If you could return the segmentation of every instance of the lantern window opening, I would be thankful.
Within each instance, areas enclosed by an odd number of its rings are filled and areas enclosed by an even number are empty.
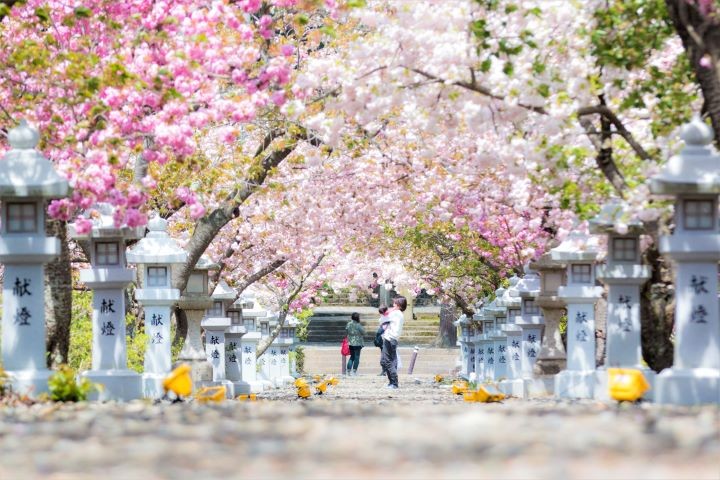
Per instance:
[[[97,265],[102,265],[106,266],[113,265],[119,265],[120,261],[120,251],[118,242],[97,242],[95,245],[95,261]]]
[[[262,323],[261,326],[261,334],[264,335],[269,335],[269,327],[267,323]]]
[[[229,310],[228,315],[231,320],[231,324],[234,325],[240,325],[242,324],[242,320],[241,313],[240,311],[230,311]]]
[[[612,238],[612,258],[614,261],[627,262],[633,262],[637,260],[637,238]]]
[[[34,233],[38,231],[37,218],[37,204],[28,202],[9,202],[7,205],[7,233]]]
[[[685,199],[683,202],[683,223],[685,230],[713,230],[715,221],[714,206],[714,201],[711,199]]]
[[[214,301],[213,304],[212,308],[210,310],[210,315],[214,317],[222,317],[223,315],[223,305],[221,301]]]
[[[190,275],[186,289],[187,294],[188,293],[203,294],[207,293],[207,278],[205,272],[195,272]]]
[[[147,287],[162,287],[167,286],[167,267],[149,266],[151,267],[147,267]]]
[[[243,319],[243,325],[246,329],[247,332],[255,332],[256,330],[255,324],[255,320],[251,318],[247,318]]]
[[[592,264],[571,264],[571,278],[573,283],[586,284],[592,283]]]
[[[499,325],[504,324],[507,322],[507,318],[503,316],[504,317],[497,317],[496,319],[496,323]]]
[[[530,299],[527,299],[523,300],[523,306],[524,310],[527,315],[539,315],[540,313],[540,309],[535,300]]]

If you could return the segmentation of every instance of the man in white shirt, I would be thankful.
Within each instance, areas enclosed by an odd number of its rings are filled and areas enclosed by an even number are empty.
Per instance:
[[[407,299],[401,295],[393,299],[393,306],[388,317],[390,323],[382,336],[383,340],[383,344],[381,358],[381,364],[383,368],[387,373],[389,382],[388,387],[395,389],[399,388],[397,370],[397,348],[400,335],[401,337],[404,320],[403,312],[407,309]]]

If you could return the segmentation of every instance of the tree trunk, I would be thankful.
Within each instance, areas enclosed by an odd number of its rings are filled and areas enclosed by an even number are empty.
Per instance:
[[[445,348],[455,347],[457,340],[457,331],[456,327],[453,323],[458,318],[458,312],[454,305],[443,303],[440,308],[440,313],[439,334],[435,341],[433,342],[434,346]]]
[[[710,117],[715,135],[715,144],[720,146],[720,29],[718,27],[718,21],[700,12],[697,5],[687,0],[666,0],[667,10],[674,27],[682,42],[691,67],[702,90],[704,99],[703,112]]]
[[[59,257],[45,266],[45,309],[47,330],[46,334],[47,362],[48,367],[56,366],[67,362],[70,343],[70,328],[72,312],[72,280],[70,254],[67,238],[67,222],[56,220],[48,220],[46,227],[46,233],[59,239],[61,247]]]
[[[658,372],[673,365],[674,348],[670,339],[674,324],[672,274],[669,263],[660,254],[655,243],[645,251],[645,263],[651,267],[651,278],[643,286],[641,293],[641,336],[642,354],[649,367]]]

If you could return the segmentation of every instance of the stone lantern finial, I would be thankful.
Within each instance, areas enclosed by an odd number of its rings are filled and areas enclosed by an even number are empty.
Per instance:
[[[682,126],[680,132],[680,138],[685,142],[687,146],[703,146],[710,145],[714,138],[714,134],[711,128],[704,122],[700,116],[696,114],[690,122]]]
[[[24,119],[20,121],[18,126],[9,130],[7,137],[9,143],[13,149],[22,150],[29,150],[33,149],[38,145],[40,136],[38,130],[32,127]]]

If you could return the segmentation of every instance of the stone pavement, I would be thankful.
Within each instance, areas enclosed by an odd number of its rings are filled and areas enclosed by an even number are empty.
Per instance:
[[[227,479],[232,478],[339,479],[393,478],[412,479],[565,479],[720,479],[720,414],[715,407],[677,408],[625,405],[619,408],[590,401],[577,402],[542,399],[527,401],[511,399],[501,404],[469,404],[450,394],[447,387],[432,385],[431,376],[401,377],[401,390],[385,390],[383,378],[369,375],[344,379],[327,394],[300,401],[290,387],[265,393],[258,402],[227,401],[213,406],[190,403],[153,405],[142,401],[128,404],[38,404],[31,407],[0,406],[0,479],[159,479],[170,478]]]

